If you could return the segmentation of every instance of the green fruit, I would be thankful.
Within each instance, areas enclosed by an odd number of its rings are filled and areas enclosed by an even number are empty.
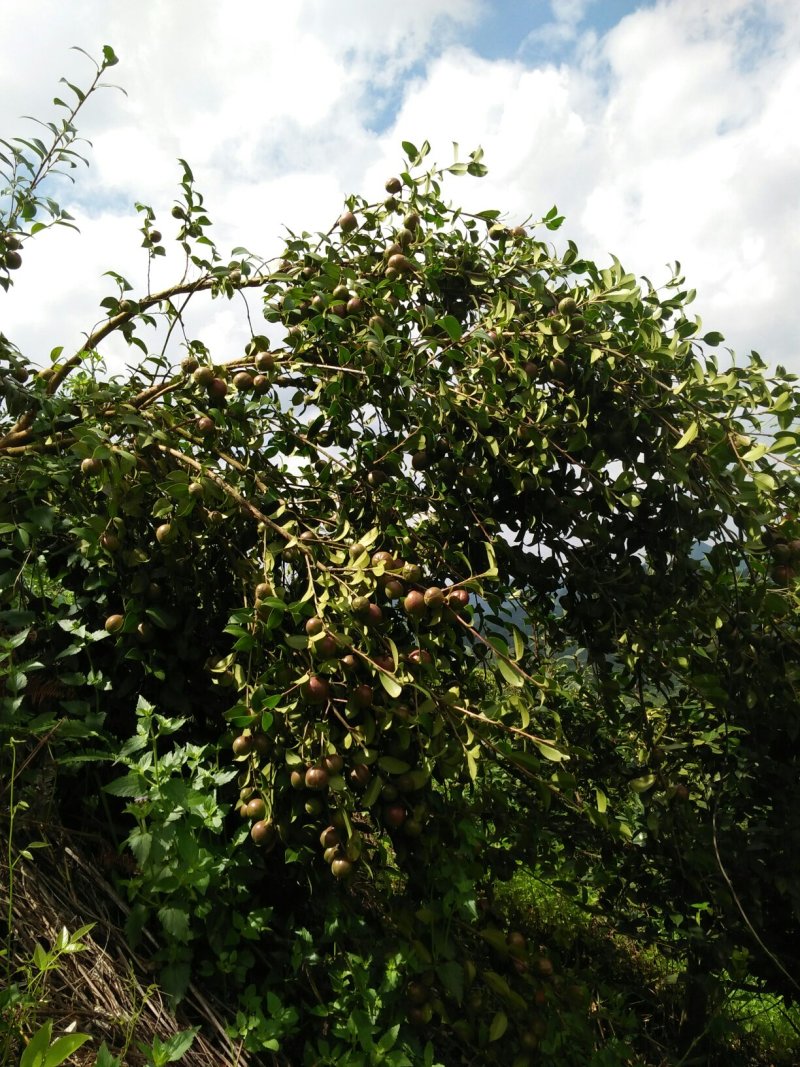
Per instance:
[[[571,297],[564,297],[559,302],[557,307],[559,314],[566,315],[571,315],[577,311],[578,305],[575,299]]]
[[[20,268],[22,264],[22,258],[19,252],[15,250],[9,250],[5,253],[4,260],[5,265],[8,270],[16,270]]]
[[[92,476],[99,475],[103,469],[103,464],[98,458],[86,458],[81,463],[80,468],[82,473],[87,476]]]
[[[333,875],[338,879],[346,878],[353,872],[354,863],[345,857],[336,857],[331,864],[331,870]]]
[[[252,751],[254,742],[252,735],[242,734],[233,739],[232,748],[234,755],[239,756],[247,755]]]
[[[445,603],[445,595],[443,590],[438,587],[429,587],[425,592],[423,597],[425,606],[431,609],[437,609],[443,607]]]
[[[505,238],[508,234],[507,228],[501,224],[497,223],[491,226],[489,230],[489,238],[494,241],[499,241]]]
[[[165,523],[158,526],[155,532],[155,536],[159,544],[167,544],[174,540],[175,536],[175,528],[169,523]]]
[[[331,775],[338,775],[342,772],[344,764],[343,758],[338,753],[330,753],[323,757],[321,761],[321,766]]]

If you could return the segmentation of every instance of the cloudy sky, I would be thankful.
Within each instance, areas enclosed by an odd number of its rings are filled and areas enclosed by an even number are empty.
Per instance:
[[[473,0],[238,0],[141,0],[137,4],[90,0],[27,0],[23,18],[18,5],[0,4],[0,137],[32,132],[21,115],[51,118],[60,75],[85,86],[92,68],[71,44],[99,56],[103,44],[112,44],[121,61],[108,75],[128,93],[108,91],[93,99],[81,123],[92,165],[75,187],[59,191],[82,232],[54,231],[31,244],[14,290],[0,298],[0,328],[30,355],[43,360],[56,344],[72,350],[100,316],[97,303],[114,289],[102,272],[113,268],[142,285],[145,265],[134,201],[150,203],[167,238],[177,225],[169,216],[179,175],[177,156],[188,160],[207,202],[221,249],[242,245],[268,257],[279,251],[282,228],[327,229],[352,190],[377,199],[387,177],[398,170],[401,140],[432,141],[434,161],[451,163],[453,140],[466,152],[481,144],[490,172],[486,179],[456,178],[448,193],[470,207],[502,209],[513,222],[542,216],[555,203],[567,218],[561,234],[576,241],[584,254],[605,261],[613,251],[629,270],[662,284],[668,277],[667,263],[680,260],[688,285],[699,290],[694,310],[741,355],[754,348],[767,360],[800,371],[797,284],[800,267],[800,8],[798,0]],[[204,337],[223,359],[225,343],[238,355],[243,329],[231,305],[198,310]]]

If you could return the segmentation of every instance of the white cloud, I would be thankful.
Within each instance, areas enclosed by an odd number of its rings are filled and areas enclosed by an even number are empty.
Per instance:
[[[269,256],[278,250],[282,222],[294,229],[328,228],[348,191],[379,195],[385,178],[397,168],[400,139],[433,141],[433,157],[446,165],[455,139],[465,151],[483,143],[491,176],[482,182],[453,181],[450,195],[475,207],[505,208],[514,219],[543,214],[555,201],[567,216],[564,232],[595,258],[615,251],[630,270],[664,281],[667,261],[681,260],[707,327],[721,330],[739,351],[756,346],[766,358],[800,365],[792,290],[800,256],[800,132],[794,112],[800,95],[800,9],[794,0],[668,0],[634,11],[601,37],[590,28],[592,0],[553,2],[553,24],[573,39],[570,59],[545,65],[513,59],[486,61],[458,44],[458,29],[492,10],[477,0],[411,0],[401,7],[357,0],[269,5],[253,0],[231,7],[200,0],[190,8],[161,0],[137,6],[100,4],[100,0],[30,0],[29,15],[37,27],[37,50],[29,48],[33,31],[5,10],[0,19],[8,56],[0,74],[0,131],[19,130],[19,112],[47,115],[57,71],[84,84],[87,61],[63,53],[72,40],[94,53],[109,40],[123,59],[108,75],[130,94],[103,94],[88,107],[84,126],[94,142],[92,165],[73,202],[83,233],[44,236],[27,251],[17,289],[3,299],[3,329],[27,348],[41,353],[58,343],[78,344],[109,284],[95,280],[111,266],[141,284],[145,264],[132,205],[135,198],[153,204],[165,235],[174,231],[168,211],[176,194],[178,155],[189,159],[224,247],[240,244]],[[195,325],[239,345],[234,306],[205,309]],[[379,111],[387,107],[398,115],[380,136],[372,131]]]

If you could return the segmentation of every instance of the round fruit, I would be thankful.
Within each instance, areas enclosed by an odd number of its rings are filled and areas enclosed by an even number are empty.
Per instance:
[[[409,663],[426,667],[433,665],[433,658],[431,654],[427,649],[413,649],[408,655],[407,659]]]
[[[350,772],[350,780],[352,785],[357,788],[365,788],[371,779],[371,772],[369,768],[366,764],[357,764]]]
[[[382,564],[386,570],[392,570],[395,564],[395,560],[392,554],[387,551],[379,551],[374,553],[371,560],[373,566],[376,567]]]
[[[469,594],[466,589],[458,588],[449,590],[447,596],[447,603],[450,608],[456,610],[467,606],[469,602]]]
[[[403,579],[408,582],[413,584],[417,584],[421,582],[423,576],[421,567],[417,564],[411,563],[404,563],[401,573]]]
[[[345,857],[336,857],[331,864],[331,870],[335,878],[345,878],[352,874],[354,863]]]
[[[303,687],[303,694],[306,700],[313,703],[323,704],[328,702],[330,698],[330,685],[326,679],[316,675],[312,675],[307,681]]]
[[[551,960],[544,956],[538,956],[533,961],[533,965],[535,972],[539,977],[548,978],[552,976],[554,972],[554,968]]]
[[[429,991],[423,983],[416,981],[410,981],[406,989],[406,997],[409,1003],[415,1005],[421,1005],[427,1003],[429,996]]]
[[[262,582],[257,585],[255,589],[255,598],[258,600],[264,599],[273,595],[273,586],[268,582]]]
[[[158,244],[162,239],[162,235],[160,231],[156,229],[152,229],[149,234],[150,239],[154,244]]]
[[[405,808],[401,803],[391,804],[384,808],[383,813],[383,820],[385,825],[394,829],[398,829],[406,822],[407,814]]]
[[[192,375],[193,381],[197,384],[203,387],[208,387],[215,377],[213,369],[209,366],[203,366],[196,368]]]
[[[343,768],[344,764],[343,758],[337,752],[325,755],[321,761],[321,766],[331,775],[336,775],[340,774]]]
[[[385,186],[386,191],[391,194],[396,194],[402,191],[402,182],[400,178],[393,176],[386,181]]]
[[[367,708],[372,706],[374,698],[374,690],[370,685],[363,683],[355,688],[352,693],[351,698],[354,704],[360,708]]]
[[[558,312],[563,315],[569,315],[575,313],[578,307],[577,303],[573,297],[563,297],[558,304]]]
[[[406,256],[401,253],[396,253],[389,257],[387,265],[389,269],[392,269],[398,272],[407,272],[413,270],[413,264]]]
[[[423,594],[417,590],[413,590],[406,595],[403,603],[406,612],[413,617],[420,617],[425,613],[426,607],[425,599]]]
[[[407,1018],[410,1023],[415,1026],[424,1026],[431,1022],[433,1015],[433,1011],[432,1006],[428,1003],[421,1005],[415,1005],[409,1008],[407,1014]]]
[[[367,476],[367,483],[372,488],[377,488],[388,482],[388,477],[384,471],[377,469],[370,471]]]
[[[351,315],[356,314],[360,314],[364,309],[364,302],[362,298],[355,295],[354,297],[350,298],[346,305],[346,312]]]
[[[93,476],[101,473],[103,468],[102,462],[96,458],[85,458],[81,463],[80,468],[82,473],[87,476]]]
[[[242,734],[233,739],[232,746],[232,750],[236,756],[247,755],[252,751],[254,742],[252,735]]]
[[[247,802],[247,816],[256,820],[263,820],[266,814],[266,805],[263,799],[259,797],[254,797]]]
[[[353,614],[359,617],[365,617],[369,614],[370,602],[368,598],[363,596],[360,596],[353,599],[351,603],[351,607]]]
[[[365,554],[367,550],[364,545],[357,542],[349,546],[348,552],[351,559],[355,560]]]
[[[222,378],[214,377],[208,385],[207,389],[210,399],[220,401],[226,397],[228,390],[227,382]]]
[[[306,788],[321,791],[327,788],[329,780],[329,776],[326,770],[318,765],[307,769],[304,781]]]
[[[370,602],[365,622],[371,626],[379,626],[383,621],[383,612],[379,605]]]
[[[100,536],[99,540],[102,547],[109,552],[117,552],[121,547],[121,541],[119,537],[115,532],[106,529]]]
[[[290,783],[293,789],[300,791],[305,788],[304,773],[296,769],[290,773]]]
[[[271,820],[264,820],[262,819],[254,823],[250,831],[251,839],[257,844],[266,847],[273,847],[277,841],[277,832],[275,827]]]
[[[22,264],[22,258],[19,252],[15,250],[10,250],[5,253],[4,261],[6,268],[9,270],[16,270],[20,268]]]
[[[507,236],[508,231],[507,231],[506,227],[501,224],[493,224],[489,230],[489,238],[494,241],[499,241]]]
[[[254,381],[253,376],[247,372],[243,371],[236,374],[233,379],[233,383],[236,389],[241,392],[246,392],[253,389]]]
[[[164,523],[157,527],[155,534],[157,541],[161,544],[168,543],[174,539],[174,529],[170,523]]]
[[[506,942],[507,944],[512,951],[524,951],[527,945],[527,940],[524,934],[519,931],[512,931],[507,935]]]
[[[114,634],[120,631],[124,624],[124,616],[120,614],[112,614],[105,620],[104,629],[110,634]]]
[[[341,215],[338,220],[339,228],[345,233],[353,231],[358,226],[357,218],[352,212],[348,211]]]
[[[324,626],[323,620],[319,617],[313,616],[306,621],[305,628],[307,635],[311,636],[315,636],[323,632]]]
[[[316,642],[311,645],[312,651],[322,659],[329,659],[335,656],[338,649],[338,645],[335,638],[331,634],[326,634]]]
[[[337,846],[341,843],[341,835],[335,826],[329,826],[320,833],[320,843],[322,847],[326,849]]]
[[[196,421],[195,425],[197,432],[204,436],[213,432],[215,428],[214,420],[208,416],[201,416]]]
[[[424,594],[424,604],[431,609],[441,608],[445,602],[445,595],[443,590],[438,587],[429,587]]]
[[[156,631],[152,624],[147,621],[142,621],[137,627],[137,635],[142,642],[148,643],[154,640],[156,635]]]

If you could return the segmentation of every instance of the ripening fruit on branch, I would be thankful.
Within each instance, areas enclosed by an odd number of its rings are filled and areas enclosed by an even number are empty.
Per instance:
[[[385,184],[385,189],[388,193],[393,195],[402,192],[402,182],[400,178],[393,176],[388,179]]]
[[[328,773],[321,766],[315,766],[307,769],[304,780],[306,788],[314,790],[321,791],[328,787],[329,779]]]
[[[328,681],[323,677],[316,675],[312,675],[303,686],[302,690],[304,698],[311,703],[323,704],[329,701],[331,693]]]
[[[240,756],[247,755],[252,751],[254,744],[254,740],[252,735],[242,734],[233,739],[232,746],[233,755]]]
[[[80,468],[82,473],[86,476],[95,476],[100,474],[103,469],[103,465],[100,459],[94,458],[85,458],[81,463]]]
[[[356,217],[352,212],[348,211],[341,215],[338,220],[338,225],[342,232],[347,233],[351,232],[357,228],[358,222]]]
[[[424,594],[417,590],[413,590],[406,595],[403,604],[406,612],[413,617],[419,618],[425,614],[426,608],[426,604]]]
[[[112,634],[118,633],[122,628],[124,624],[124,616],[120,614],[112,614],[105,619],[104,627],[107,633]]]

